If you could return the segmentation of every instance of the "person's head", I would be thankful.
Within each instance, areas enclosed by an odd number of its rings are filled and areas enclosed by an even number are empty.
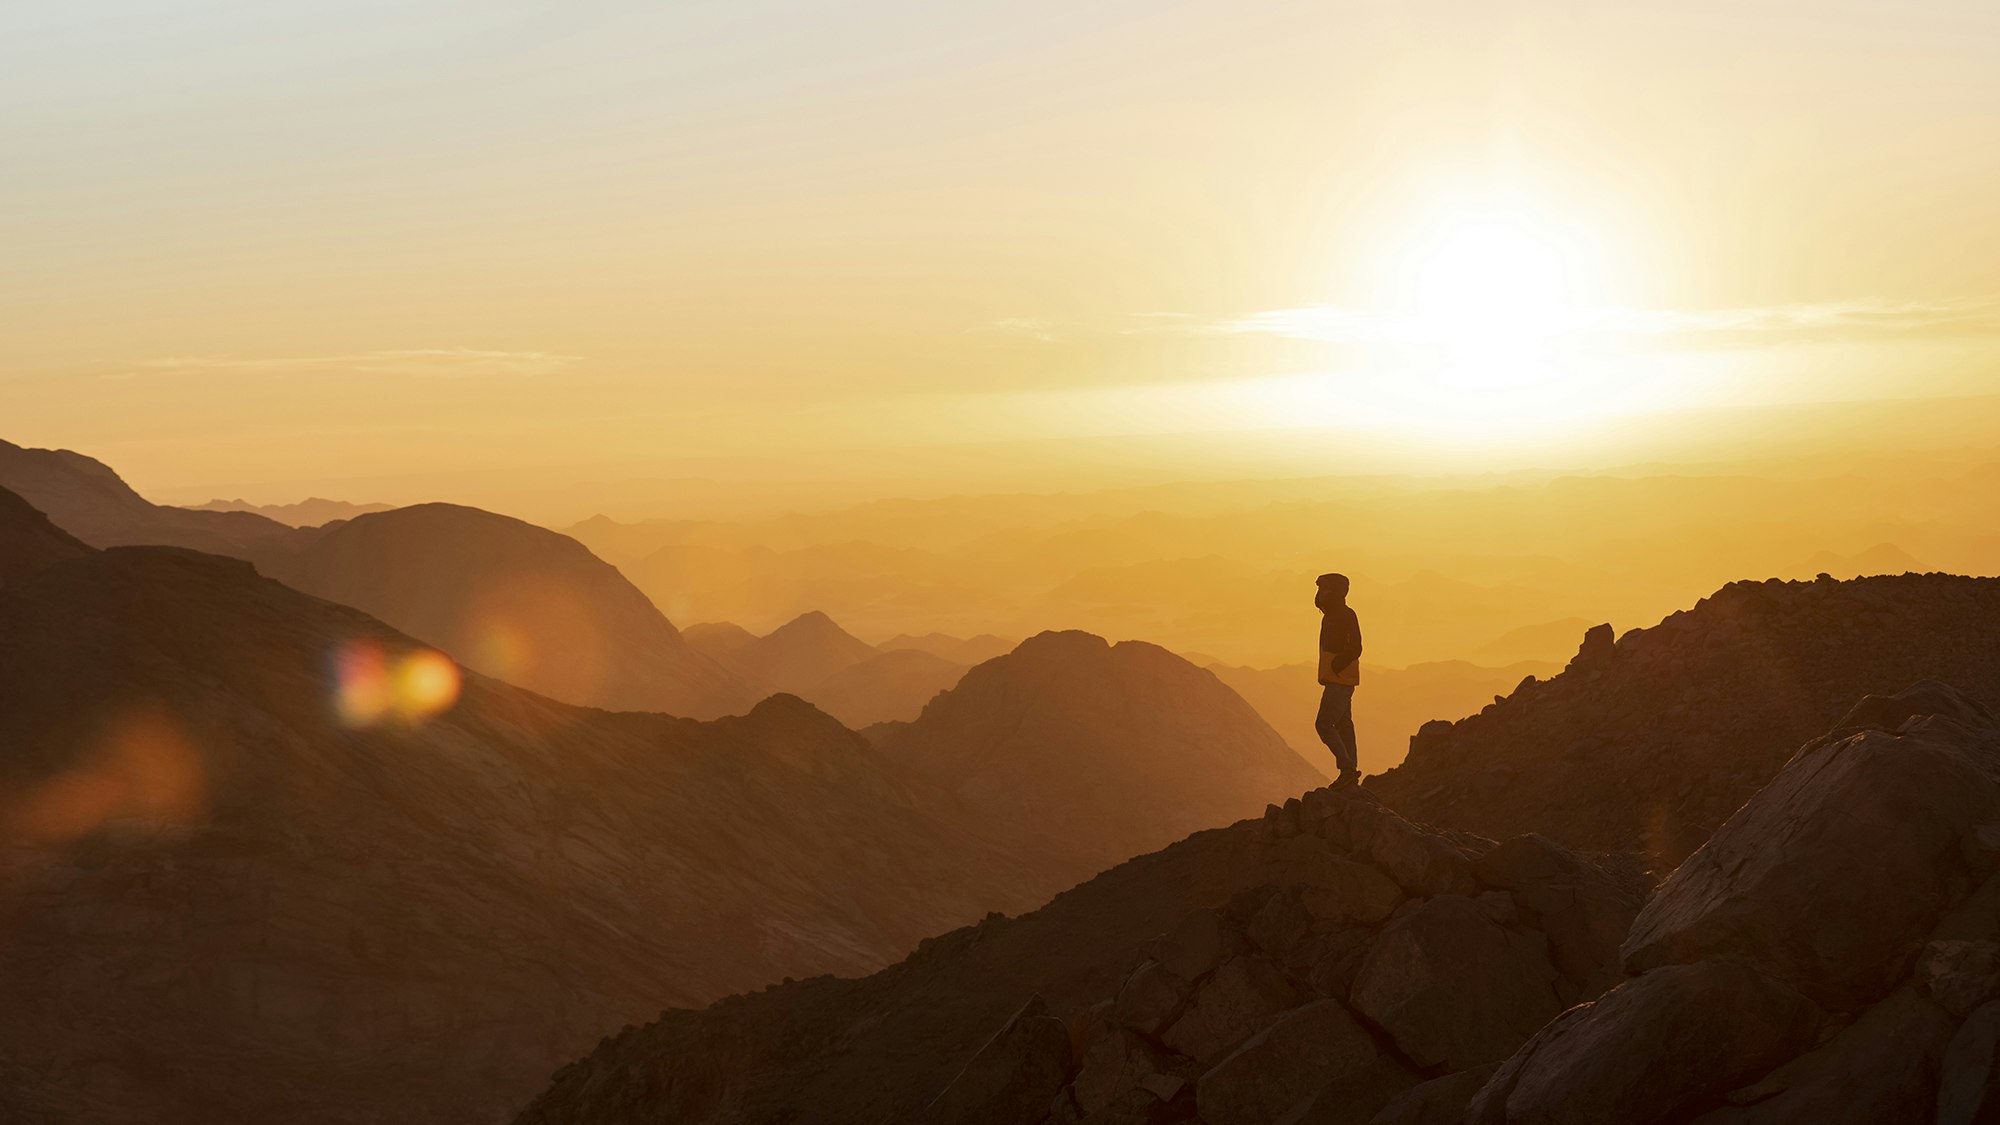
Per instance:
[[[1337,573],[1328,573],[1318,576],[1315,605],[1323,610],[1344,603],[1349,590],[1349,580],[1345,575]]]

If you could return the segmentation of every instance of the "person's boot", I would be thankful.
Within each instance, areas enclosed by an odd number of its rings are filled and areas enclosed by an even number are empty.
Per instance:
[[[1341,789],[1352,787],[1358,784],[1361,776],[1358,770],[1343,770],[1332,784],[1332,788]]]

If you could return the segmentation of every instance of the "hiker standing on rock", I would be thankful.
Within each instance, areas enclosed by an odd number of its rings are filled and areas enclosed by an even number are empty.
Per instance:
[[[1318,680],[1324,690],[1315,723],[1317,734],[1331,751],[1340,771],[1335,787],[1351,786],[1359,780],[1356,742],[1352,714],[1352,698],[1359,681],[1359,660],[1363,648],[1357,615],[1345,602],[1350,586],[1347,576],[1329,572],[1318,577],[1315,604],[1323,614],[1319,637]]]

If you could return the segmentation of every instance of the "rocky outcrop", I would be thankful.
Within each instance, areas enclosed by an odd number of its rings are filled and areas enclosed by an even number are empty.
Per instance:
[[[1466,1121],[1478,1124],[1701,1121],[1705,1125],[1794,1122],[1971,1121],[1990,1113],[1996,994],[2000,996],[2000,885],[1989,844],[2000,818],[2000,725],[1982,707],[1950,688],[1926,682],[1892,696],[1864,699],[1827,735],[1800,748],[1775,778],[1662,884],[1632,925],[1621,955],[1629,977],[1598,999],[1562,1014],[1515,1053],[1470,1101]]]
[[[1428,722],[1413,739],[1406,762],[1366,783],[1390,805],[1419,820],[1502,838],[1537,832],[1576,850],[1639,853],[1662,872],[1679,864],[1782,769],[1792,748],[1830,729],[1862,695],[1892,693],[1924,678],[1952,683],[1974,700],[2000,706],[2000,580],[1911,574],[1850,580],[1734,582],[1687,610],[1611,641],[1608,627],[1594,629],[1569,667],[1550,679],[1527,678],[1508,696],[1458,722]]]
[[[699,1104],[676,1103],[677,1122],[788,1120],[801,1123],[971,1119],[982,1110],[963,1091],[990,1088],[1021,1125],[1198,1122],[1208,1125],[1365,1123],[1402,1091],[1455,1070],[1497,1065],[1566,1002],[1589,997],[1550,960],[1554,945],[1535,920],[1635,909],[1641,889],[1541,840],[1495,868],[1526,888],[1522,895],[1478,882],[1491,841],[1436,833],[1381,808],[1366,792],[1320,789],[1268,809],[1264,818],[1196,835],[1162,852],[1130,861],[1020,919],[999,919],[935,940],[906,962],[865,980],[779,987],[627,1033],[561,1073],[520,1121],[616,1124],[656,1119],[656,1090],[712,1089]],[[1034,1112],[1020,1113],[1013,1093],[1045,1079],[1047,1055],[1014,1049],[1023,999],[1037,994],[1069,1024],[1069,1044],[1060,1092]],[[1462,1076],[1445,1088],[1463,1104],[1471,1092]],[[1582,975],[1609,980],[1616,966],[1607,960]],[[1571,896],[1554,910],[1548,888],[1560,882]],[[1432,891],[1410,872],[1445,872]],[[732,1045],[766,1043],[752,1059]],[[1404,887],[1388,869],[1406,867]]]

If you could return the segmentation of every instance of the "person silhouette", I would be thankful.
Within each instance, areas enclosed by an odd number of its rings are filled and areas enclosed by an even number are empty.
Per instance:
[[[1352,714],[1352,699],[1359,682],[1359,659],[1362,653],[1362,638],[1357,616],[1345,602],[1350,587],[1349,578],[1336,572],[1319,575],[1314,605],[1322,612],[1318,658],[1318,682],[1324,687],[1315,723],[1316,732],[1332,753],[1340,772],[1334,787],[1349,787],[1359,781],[1358,756]]]

